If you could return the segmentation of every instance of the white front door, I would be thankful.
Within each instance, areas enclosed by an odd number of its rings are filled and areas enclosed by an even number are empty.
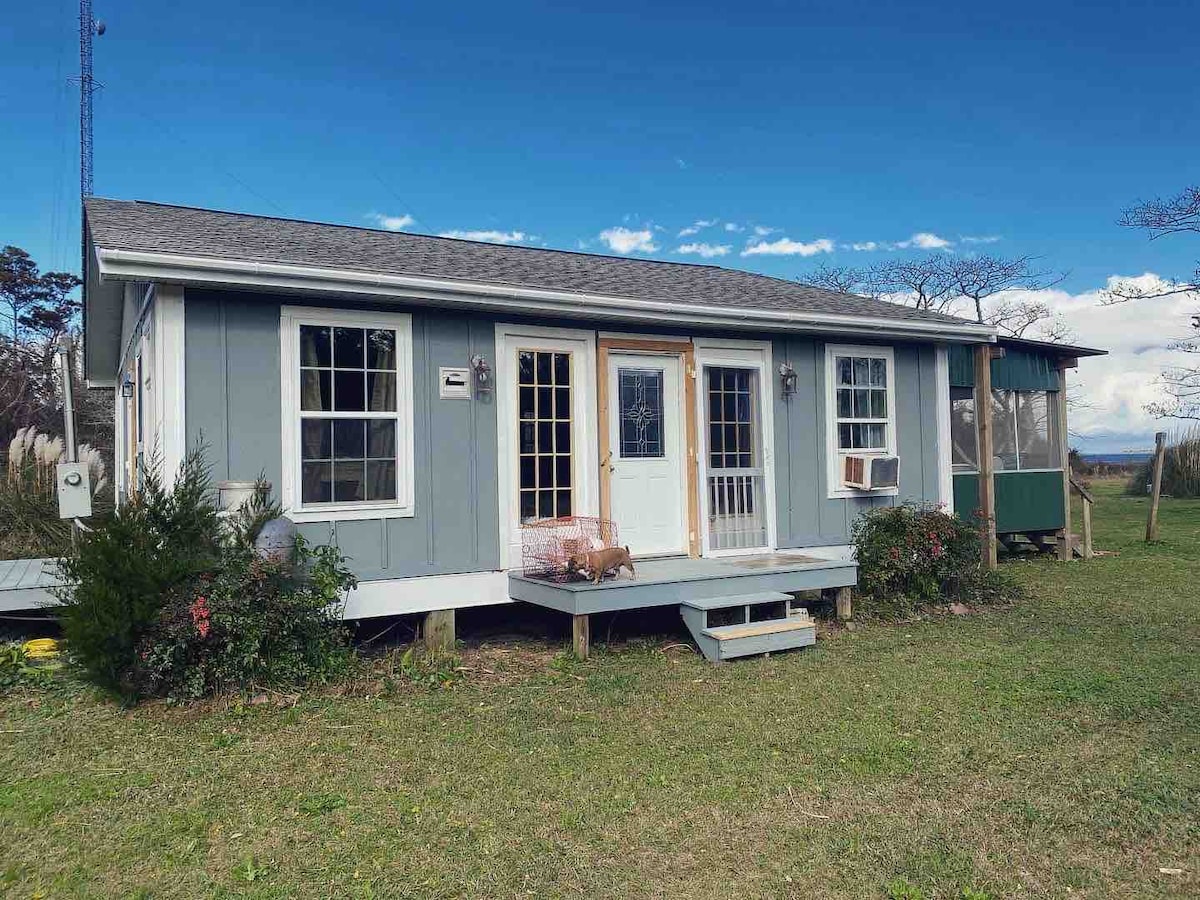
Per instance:
[[[609,353],[608,396],[610,515],[617,524],[620,542],[638,556],[687,553],[687,513],[682,368],[680,356],[615,350]]]

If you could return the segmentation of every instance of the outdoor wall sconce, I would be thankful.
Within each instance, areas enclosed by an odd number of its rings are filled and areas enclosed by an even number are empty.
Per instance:
[[[798,376],[791,364],[787,362],[779,363],[778,372],[780,376],[782,393],[785,397],[793,395],[797,389]]]
[[[470,363],[474,376],[475,386],[478,393],[483,394],[490,394],[493,386],[492,374],[492,370],[485,358],[478,354],[471,357]]]
[[[131,376],[126,374],[121,383],[121,396],[126,399],[131,399],[134,395],[134,382]]]

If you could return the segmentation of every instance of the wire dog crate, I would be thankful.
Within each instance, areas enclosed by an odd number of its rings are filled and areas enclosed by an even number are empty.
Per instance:
[[[581,579],[582,575],[571,568],[569,561],[578,554],[618,546],[618,528],[613,521],[596,517],[568,516],[539,520],[522,526],[522,567],[525,576],[560,582]]]

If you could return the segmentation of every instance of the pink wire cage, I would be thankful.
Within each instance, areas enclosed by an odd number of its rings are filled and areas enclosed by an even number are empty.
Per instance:
[[[612,520],[578,515],[539,520],[522,526],[522,558],[523,574],[552,581],[566,581],[584,577],[569,566],[570,560],[577,554],[618,546],[618,527]]]

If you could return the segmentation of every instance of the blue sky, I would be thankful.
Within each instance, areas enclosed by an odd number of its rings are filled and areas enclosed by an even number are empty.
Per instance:
[[[354,224],[412,217],[411,230],[521,232],[524,242],[702,260],[678,250],[692,243],[727,249],[715,262],[796,278],[816,265],[870,262],[916,234],[936,235],[953,252],[971,252],[966,238],[995,238],[995,252],[1039,254],[1046,265],[1072,273],[1061,287],[1073,298],[1095,291],[1113,274],[1189,275],[1198,254],[1186,239],[1150,242],[1113,224],[1122,207],[1140,198],[1172,193],[1200,177],[1197,65],[1184,37],[1200,30],[1200,11],[1191,3],[808,3],[609,3],[578,11],[563,4],[300,2],[187,5],[135,0],[97,0],[109,33],[96,41],[96,193]],[[0,43],[0,164],[7,176],[0,197],[0,242],[25,246],[46,265],[73,267],[77,253],[75,92],[65,81],[77,66],[75,3],[45,0],[8,9]],[[690,236],[678,233],[699,220],[716,222]],[[757,241],[773,252],[742,254]]]

